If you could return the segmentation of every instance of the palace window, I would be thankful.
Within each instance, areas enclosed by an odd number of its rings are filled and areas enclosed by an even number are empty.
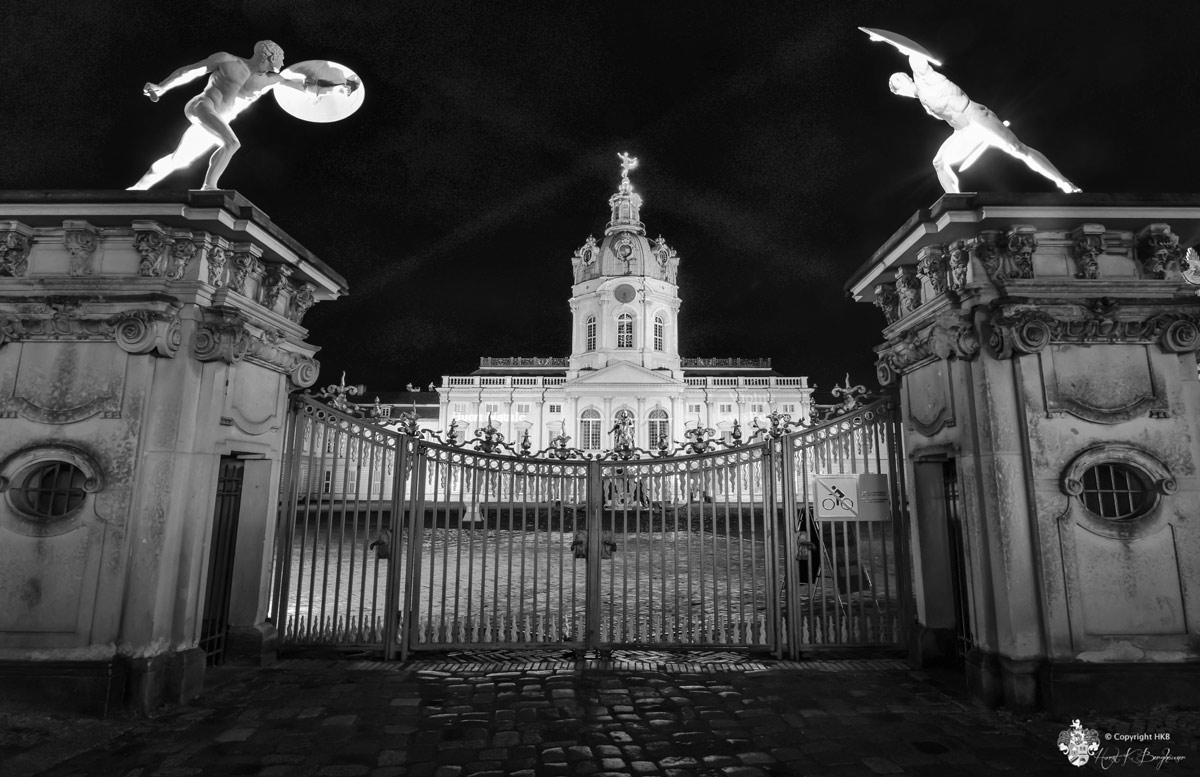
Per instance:
[[[531,412],[531,405],[528,403],[517,403],[517,414],[527,414]]]
[[[1105,462],[1094,465],[1083,472],[1081,498],[1085,507],[1094,514],[1102,518],[1119,521],[1134,519],[1146,513],[1153,505],[1154,499],[1150,484],[1139,470],[1123,463]]]
[[[332,471],[327,469],[324,473],[322,492],[324,494],[330,494],[332,485]]]
[[[384,405],[379,408],[377,417],[386,418],[390,418],[391,414],[392,407],[389,405]]]
[[[347,472],[344,486],[343,493],[353,495],[357,493],[357,472],[353,470]]]
[[[702,405],[697,403],[687,404],[687,412],[690,414],[700,414]]]
[[[580,419],[579,439],[581,448],[587,450],[599,450],[601,446],[601,417],[599,412],[593,409],[587,409],[581,414]]]
[[[82,469],[64,461],[47,460],[31,468],[12,493],[13,505],[27,516],[42,519],[55,519],[64,517],[79,508],[87,497],[84,488],[86,476]]]
[[[585,351],[594,351],[597,345],[596,341],[597,327],[595,316],[590,316],[586,319],[585,326]]]
[[[670,440],[670,428],[668,412],[661,408],[654,408],[648,415],[648,442],[651,447],[657,447],[662,439],[666,439],[669,444]]]
[[[659,352],[664,351],[664,337],[665,325],[661,316],[656,316],[654,320],[654,329],[653,334],[654,350]]]
[[[789,414],[794,414],[796,411],[796,404],[783,404],[781,407],[781,412]]]
[[[621,313],[617,319],[617,348],[634,348],[633,320],[633,316],[628,313]]]
[[[562,404],[548,404],[548,414],[562,414]]]
[[[499,413],[499,403],[486,403],[483,407],[483,411],[485,414],[492,415]]]
[[[764,413],[764,404],[760,403],[755,403],[750,406],[751,413]]]
[[[470,413],[470,407],[468,403],[456,402],[453,406],[453,412],[457,415],[466,415]]]
[[[731,414],[733,411],[733,404],[719,404],[719,412],[725,414]]]

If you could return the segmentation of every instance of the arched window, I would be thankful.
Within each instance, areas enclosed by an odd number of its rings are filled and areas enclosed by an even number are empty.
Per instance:
[[[631,314],[626,312],[619,315],[617,319],[617,348],[634,348],[633,317]]]
[[[585,322],[585,351],[594,351],[596,348],[596,320],[595,316],[589,316]]]
[[[580,414],[579,431],[580,447],[585,450],[601,450],[601,417],[599,412],[593,409],[587,409]]]
[[[664,351],[664,340],[665,324],[662,316],[655,316],[654,321],[653,338],[654,350],[659,352]]]
[[[657,447],[664,437],[670,443],[670,432],[669,415],[663,408],[654,408],[648,415],[648,440],[649,446],[652,450]]]

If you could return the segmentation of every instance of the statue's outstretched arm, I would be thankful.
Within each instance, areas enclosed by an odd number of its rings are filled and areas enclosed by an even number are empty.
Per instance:
[[[233,55],[223,52],[218,52],[202,61],[176,69],[165,79],[160,84],[147,83],[143,91],[153,101],[157,101],[160,95],[173,88],[192,81],[204,75],[220,64],[231,59]]]
[[[349,78],[345,82],[337,84],[321,80],[311,79],[300,80],[276,74],[271,79],[272,86],[280,86],[302,92],[320,96],[339,89],[343,91],[348,95],[357,90],[361,85],[359,81]]]

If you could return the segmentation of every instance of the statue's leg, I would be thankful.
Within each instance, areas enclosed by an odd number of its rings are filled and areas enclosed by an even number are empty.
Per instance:
[[[128,190],[144,190],[150,188],[175,171],[186,168],[207,151],[217,144],[217,139],[203,127],[193,123],[185,132],[175,150],[171,153],[157,160],[143,176]]]
[[[208,171],[205,177],[203,188],[208,190],[217,189],[217,184],[232,157],[240,147],[240,142],[227,121],[216,112],[207,100],[196,103],[190,114],[202,127],[215,137],[217,148],[211,156]]]
[[[1012,130],[1001,121],[990,109],[977,104],[972,106],[970,117],[974,125],[978,126],[980,130],[990,136],[990,145],[1000,149],[1022,161],[1031,169],[1055,183],[1063,191],[1069,193],[1081,191],[1072,183],[1041,153],[1021,142]]]
[[[946,193],[956,193],[960,191],[958,178],[952,167],[962,162],[978,150],[982,142],[979,137],[968,130],[957,130],[942,144],[934,158],[933,163],[939,181]]]

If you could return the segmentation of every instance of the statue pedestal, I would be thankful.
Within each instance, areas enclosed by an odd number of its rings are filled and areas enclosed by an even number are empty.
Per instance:
[[[20,675],[28,693],[0,695],[0,704],[63,708],[102,714],[124,703],[144,712],[200,694],[207,657],[222,661],[220,636],[228,626],[234,659],[251,631],[262,636],[253,652],[271,656],[270,576],[288,392],[315,383],[318,367],[301,321],[313,303],[345,293],[345,281],[234,192],[0,192],[0,675]],[[233,554],[210,553],[223,535]],[[229,592],[210,601],[209,590]],[[208,587],[218,577],[229,585]]]
[[[1199,649],[1192,624],[1200,622],[1200,588],[1190,583],[1200,568],[1200,528],[1187,517],[1200,514],[1200,484],[1193,472],[1200,455],[1200,393],[1196,357],[1200,344],[1200,297],[1184,277],[1186,248],[1200,241],[1200,195],[1034,194],[946,194],[910,220],[849,280],[847,291],[882,310],[885,322],[877,365],[880,383],[898,389],[904,416],[908,492],[911,496],[916,615],[923,631],[950,635],[965,659],[968,683],[981,700],[1023,708],[1042,705],[1058,710],[1151,703],[1194,703]]]

